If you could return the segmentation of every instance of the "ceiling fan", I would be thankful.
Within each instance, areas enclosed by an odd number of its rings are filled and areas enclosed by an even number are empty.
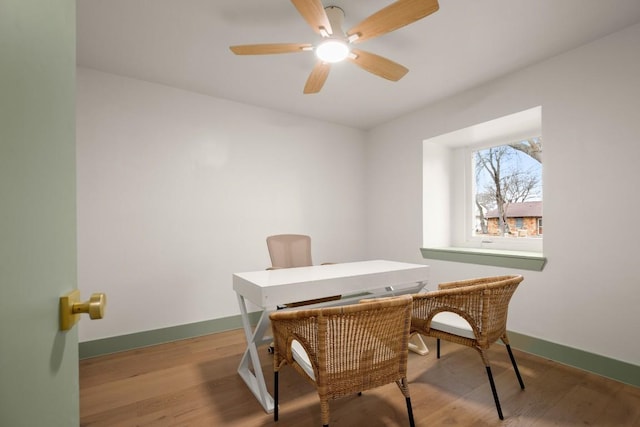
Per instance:
[[[324,7],[321,0],[291,0],[298,11],[316,33],[322,36],[322,41],[317,45],[301,43],[283,43],[240,45],[231,46],[229,50],[238,55],[253,55],[289,53],[315,51],[318,60],[307,80],[304,89],[305,94],[317,93],[321,90],[328,76],[332,64],[346,59],[371,73],[392,81],[398,81],[408,72],[407,68],[384,57],[355,48],[351,46],[398,29],[436,12],[439,8],[438,0],[398,0],[368,17],[345,33],[342,29],[344,13],[341,8],[334,6]]]

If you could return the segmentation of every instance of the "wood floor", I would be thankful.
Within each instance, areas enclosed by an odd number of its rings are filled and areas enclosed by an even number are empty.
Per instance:
[[[249,427],[272,426],[320,426],[319,402],[314,389],[289,368],[282,369],[280,376],[280,421],[274,423],[272,416],[264,411],[236,372],[245,344],[243,331],[236,330],[80,361],[80,390],[81,426],[236,426]],[[496,345],[491,348],[492,367],[505,418],[500,422],[496,412],[484,367],[478,354],[472,349],[443,342],[441,360],[435,358],[435,341],[426,338],[426,343],[433,351],[424,357],[410,352],[408,374],[416,426],[640,426],[640,389],[514,350],[526,387],[524,391],[520,389],[504,347]],[[404,397],[393,383],[384,387],[330,403],[331,426],[409,426]],[[268,387],[272,390],[272,357],[261,347],[260,356]]]

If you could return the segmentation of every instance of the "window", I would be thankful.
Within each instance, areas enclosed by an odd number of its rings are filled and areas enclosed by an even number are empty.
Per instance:
[[[518,250],[542,253],[542,165],[541,106],[425,140],[423,146],[423,247],[428,248],[477,248],[503,250]],[[500,173],[491,172],[493,155],[493,167],[497,166],[495,161],[500,154]]]
[[[506,144],[470,150],[471,173],[470,178],[472,182],[467,183],[470,193],[474,225],[471,235],[472,238],[481,237],[485,242],[492,241],[495,237],[508,238],[542,238],[538,233],[538,221],[542,219],[542,138],[538,136],[523,140],[519,140]]]

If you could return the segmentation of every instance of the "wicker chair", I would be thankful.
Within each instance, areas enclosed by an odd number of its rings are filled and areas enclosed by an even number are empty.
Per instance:
[[[409,331],[411,321],[411,296],[406,295],[387,299],[342,306],[291,311],[287,309],[270,313],[275,345],[274,354],[274,420],[278,421],[278,372],[286,364],[290,365],[309,382],[316,387],[320,399],[321,419],[324,426],[329,425],[329,401],[394,382],[398,385],[406,400],[410,426],[414,423],[406,374],[407,368]]]
[[[506,347],[521,388],[525,388],[509,343],[506,330],[507,315],[509,302],[517,287],[524,278],[520,275],[481,278],[440,284],[439,290],[420,294],[413,295],[413,308],[411,332],[437,338],[437,357],[440,358],[440,339],[472,347],[478,351],[485,365],[499,418],[504,420],[494,381],[487,352],[491,345],[500,338]]]

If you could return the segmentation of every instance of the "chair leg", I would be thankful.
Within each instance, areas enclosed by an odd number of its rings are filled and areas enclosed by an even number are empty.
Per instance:
[[[440,340],[441,339],[437,338],[437,357],[439,360],[440,356]]]
[[[525,389],[525,387],[516,362],[510,346],[509,344],[505,344],[511,361],[518,380],[520,385],[521,389]]]
[[[496,388],[492,374],[490,366],[486,366],[486,369],[493,395],[497,411],[500,419],[502,420],[504,419],[499,400]]]
[[[323,399],[321,396],[320,401],[321,416],[321,420],[323,423],[323,427],[328,427],[329,423],[329,405],[328,398],[324,397]]]
[[[408,414],[409,419],[410,427],[415,427],[414,419],[413,414],[410,398],[411,397],[406,397],[406,402]]]
[[[278,421],[278,395],[279,395],[278,391],[279,387],[278,378],[278,371],[274,371],[274,421]]]

